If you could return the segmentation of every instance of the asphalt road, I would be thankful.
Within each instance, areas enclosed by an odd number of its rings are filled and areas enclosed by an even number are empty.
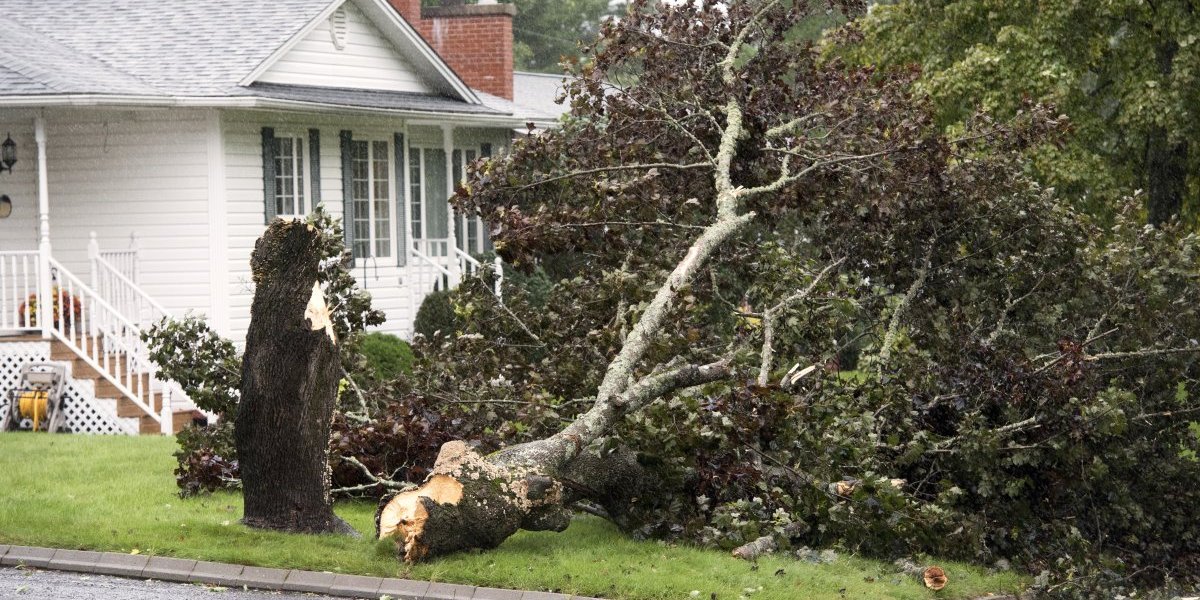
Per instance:
[[[168,600],[187,599],[224,600],[309,600],[334,599],[328,596],[291,592],[246,591],[229,588],[217,588],[196,584],[184,584],[67,572],[0,567],[0,600],[40,600],[44,599],[91,600]]]

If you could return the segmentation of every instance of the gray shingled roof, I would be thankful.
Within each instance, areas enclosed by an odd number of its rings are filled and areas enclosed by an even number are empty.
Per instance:
[[[0,66],[23,77],[25,81],[16,91],[25,90],[26,94],[31,87],[40,86],[44,93],[81,93],[96,92],[110,94],[156,95],[161,93],[130,76],[86,55],[81,54],[49,37],[4,18],[0,18]],[[6,0],[0,0],[0,12],[7,9]],[[5,86],[0,93],[10,93],[9,87]]]
[[[556,120],[569,109],[568,105],[555,103],[564,88],[565,75],[560,75],[524,72],[514,72],[514,103],[527,111],[545,115],[548,120]]]
[[[0,0],[0,21],[7,23],[0,63],[65,93],[133,94],[140,84],[146,88],[142,93],[197,96],[226,95],[257,66],[334,0]],[[42,39],[40,46],[23,52],[8,35]],[[31,64],[42,67],[47,79],[24,72],[32,58],[45,59]],[[71,68],[70,61],[79,61],[77,68]],[[56,79],[65,85],[50,83]]]
[[[51,93],[53,90],[41,83],[18,72],[0,65],[0,90],[5,90],[5,93],[15,95],[23,95]],[[0,62],[4,62],[1,57]]]
[[[511,111],[496,110],[485,98],[483,104],[471,104],[453,99],[425,94],[341,88],[301,86],[263,83],[255,83],[237,90],[239,95],[331,105],[407,111],[454,113],[492,115],[511,114]],[[475,94],[484,94],[476,89]]]
[[[519,118],[542,118],[546,116],[476,90],[484,104],[480,105],[442,96],[380,91],[260,84],[244,87],[239,84],[278,49],[337,0],[0,0],[0,97],[75,94],[111,96],[243,98],[247,97],[390,110],[446,112],[479,115],[509,115],[519,111]]]

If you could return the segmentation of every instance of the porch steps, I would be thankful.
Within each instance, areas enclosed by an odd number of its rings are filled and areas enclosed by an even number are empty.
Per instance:
[[[162,430],[157,421],[104,377],[69,347],[56,339],[51,339],[51,361],[71,364],[71,377],[77,381],[92,381],[95,392],[95,397],[98,402],[115,404],[116,416],[124,418],[138,418],[140,434],[160,434]],[[171,433],[177,433],[194,418],[195,414],[193,410],[178,410],[173,413]],[[0,338],[0,344],[12,342],[45,342],[40,335],[32,334],[23,336],[11,336]],[[160,412],[162,405],[162,392],[152,392],[152,409]],[[142,380],[141,385],[149,387],[149,375],[138,375]],[[118,371],[124,370],[124,361],[116,365]]]

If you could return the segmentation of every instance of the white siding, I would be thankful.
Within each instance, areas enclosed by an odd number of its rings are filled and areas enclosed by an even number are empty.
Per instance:
[[[132,111],[67,109],[45,111],[51,238],[54,256],[85,282],[91,277],[87,249],[90,231],[97,233],[102,249],[125,249],[134,233],[141,249],[141,287],[171,311],[180,314],[189,310],[207,312],[211,304],[209,283],[208,176],[203,111],[171,110]],[[37,237],[36,145],[33,139],[33,116],[15,115],[13,121],[0,120],[0,130],[12,132],[19,154],[15,173],[0,175],[0,192],[13,197],[14,215],[0,222],[0,250],[35,250]]]
[[[427,93],[433,91],[420,77],[409,62],[397,50],[353,4],[348,2],[340,10],[346,11],[346,31],[344,48],[339,50],[334,46],[329,20],[324,21],[293,47],[263,74],[256,81],[268,83]]]
[[[224,114],[223,128],[226,150],[229,256],[229,310],[233,337],[241,344],[249,324],[249,310],[253,297],[253,284],[249,267],[249,258],[255,242],[265,229],[261,142],[261,127],[275,127],[276,135],[293,134],[306,136],[309,128],[320,129],[321,171],[321,199],[331,214],[341,217],[343,195],[341,182],[340,131],[349,128],[357,139],[385,139],[391,141],[395,133],[403,131],[403,121],[392,118],[339,119],[335,117],[240,112]],[[415,301],[405,283],[411,272],[411,267],[397,267],[397,258],[372,260],[358,266],[354,273],[361,286],[372,294],[374,306],[387,314],[387,321],[379,330],[409,337]],[[393,232],[402,225],[393,211]],[[306,154],[305,167],[308,172],[309,158]]]

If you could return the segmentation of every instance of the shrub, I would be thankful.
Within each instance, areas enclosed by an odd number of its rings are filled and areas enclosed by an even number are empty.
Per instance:
[[[416,315],[414,322],[414,331],[426,337],[432,337],[439,332],[444,335],[452,334],[456,328],[457,320],[451,298],[450,292],[442,291],[434,291],[425,297]]]
[[[411,349],[408,343],[394,335],[376,332],[372,332],[363,336],[358,350],[366,360],[368,370],[376,379],[385,381],[397,378],[403,375],[411,375],[414,357]]]
[[[177,434],[177,439],[180,449],[174,454],[179,464],[174,472],[181,496],[188,497],[221,489],[236,488],[240,476],[233,437],[233,423],[227,420],[210,425],[200,426],[189,425]]]

